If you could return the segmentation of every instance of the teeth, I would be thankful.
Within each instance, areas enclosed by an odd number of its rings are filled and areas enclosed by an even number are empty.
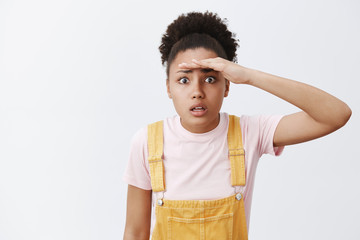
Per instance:
[[[196,107],[191,110],[195,111],[201,111],[206,110],[202,107]]]

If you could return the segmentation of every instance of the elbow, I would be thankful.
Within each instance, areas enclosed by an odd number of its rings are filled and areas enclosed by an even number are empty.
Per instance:
[[[352,114],[352,111],[348,105],[344,103],[344,105],[341,109],[338,114],[339,114],[334,125],[335,130],[336,130],[342,127],[347,123],[350,118]]]
[[[344,123],[344,126],[350,118],[352,114],[352,111],[348,105],[346,105],[346,119]]]
[[[343,115],[341,125],[342,123],[341,127],[345,125],[348,121],[350,118],[352,114],[352,110],[350,108],[347,104],[345,104],[343,112],[344,112]]]

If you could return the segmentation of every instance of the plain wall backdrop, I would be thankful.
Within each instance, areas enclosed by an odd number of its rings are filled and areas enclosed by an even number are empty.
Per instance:
[[[109,240],[122,239],[125,223],[127,185],[121,180],[128,160],[130,139],[137,130],[149,123],[176,114],[171,101],[167,98],[165,84],[165,69],[161,64],[158,46],[167,26],[182,12],[211,10],[228,19],[229,29],[236,33],[239,40],[238,61],[241,65],[307,83],[320,88],[343,100],[351,107],[353,114],[346,126],[332,134],[310,142],[286,147],[281,157],[263,156],[258,166],[251,215],[250,239],[284,239],[339,239],[360,240],[359,219],[360,212],[359,171],[360,150],[358,143],[360,116],[359,76],[360,56],[360,2],[355,0],[316,0],[288,1],[284,0],[220,1],[117,1],[113,0],[91,1],[79,0],[49,1],[0,0],[0,240]],[[234,114],[287,114],[295,112],[297,108],[263,91],[250,86],[231,84],[229,97],[225,99],[222,111]]]

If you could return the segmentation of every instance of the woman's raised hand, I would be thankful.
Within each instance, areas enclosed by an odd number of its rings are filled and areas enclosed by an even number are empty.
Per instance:
[[[274,134],[273,146],[283,146],[308,141],[328,134],[343,126],[347,122],[351,115],[351,110],[345,103],[333,96],[317,88],[303,83],[244,67],[219,57],[200,60],[194,60],[190,63],[183,63],[179,64],[179,68],[186,69],[209,68],[222,73],[225,78],[233,83],[244,84],[248,84],[268,92],[300,108],[302,111],[284,116],[279,123]]]
[[[215,58],[212,58],[200,60],[193,59],[191,63],[183,63],[179,64],[179,68],[184,69],[209,68],[222,73],[225,79],[237,84],[248,84],[250,81],[251,69],[249,69],[235,63],[219,57]]]

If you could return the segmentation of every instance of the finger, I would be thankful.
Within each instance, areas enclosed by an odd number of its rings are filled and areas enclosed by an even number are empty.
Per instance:
[[[192,61],[191,63],[187,63],[185,62],[178,65],[180,69],[189,69],[204,68],[208,68],[213,69],[216,71],[222,71],[224,67],[224,63],[221,58],[208,58],[210,59],[206,59],[200,60],[192,59]]]
[[[183,62],[185,63],[181,63],[177,66],[179,66],[179,68],[184,69],[191,69],[197,68],[201,67],[197,64],[193,62],[189,63],[187,63]]]
[[[224,63],[220,60],[222,59],[215,58],[211,58],[209,59],[199,60],[193,59],[192,62],[202,67],[203,68],[207,68],[214,69],[216,71],[222,71],[223,69]]]

